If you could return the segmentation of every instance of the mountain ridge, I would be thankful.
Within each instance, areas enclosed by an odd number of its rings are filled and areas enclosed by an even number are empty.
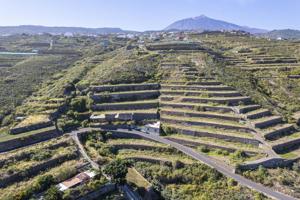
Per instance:
[[[57,26],[52,26],[32,25],[21,25],[17,26],[0,26],[0,35],[4,35],[23,34],[39,34],[43,33],[56,34],[63,34],[67,33],[78,34],[101,34],[120,33],[134,33],[137,31],[130,31],[124,30],[120,28],[110,27],[95,28],[77,27]]]
[[[269,31],[263,29],[255,28],[244,26],[237,25],[232,23],[221,20],[210,18],[204,15],[200,15],[200,16],[182,19],[174,22],[165,28],[164,30],[188,30],[209,31],[219,31],[224,30],[228,31],[233,30],[237,30],[249,32],[253,34],[261,33],[265,33]]]

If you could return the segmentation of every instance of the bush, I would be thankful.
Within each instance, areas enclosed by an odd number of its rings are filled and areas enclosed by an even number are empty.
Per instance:
[[[44,151],[40,151],[32,155],[31,158],[36,161],[40,161],[48,159],[51,157],[52,157],[52,155],[50,151],[48,150],[42,150]]]
[[[87,98],[88,97],[81,97],[77,98],[73,98],[71,101],[70,106],[70,110],[72,110],[78,112],[85,112],[89,110],[89,102]]]
[[[210,152],[210,149],[206,146],[203,146],[199,147],[199,150],[204,153],[206,153]]]
[[[295,162],[292,167],[293,170],[299,173],[300,173],[300,163],[299,162]]]
[[[115,160],[114,160],[110,163],[104,168],[104,173],[111,177],[113,182],[120,184],[124,184],[126,181],[126,176],[128,171],[128,167],[132,166],[132,162],[127,160],[117,159]]]
[[[44,196],[44,200],[62,200],[63,193],[59,190],[58,189],[57,187],[53,186],[51,188],[47,190]]]

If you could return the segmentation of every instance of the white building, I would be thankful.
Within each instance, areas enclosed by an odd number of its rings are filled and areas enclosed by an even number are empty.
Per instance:
[[[146,125],[142,127],[141,131],[147,133],[155,135],[160,135],[160,123],[158,120],[158,122],[151,124],[146,124]]]

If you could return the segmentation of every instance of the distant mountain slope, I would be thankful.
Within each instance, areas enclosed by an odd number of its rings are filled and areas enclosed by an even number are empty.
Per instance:
[[[241,26],[223,21],[210,18],[205,16],[206,15],[202,15],[197,17],[191,18],[189,18],[177,21],[165,28],[165,30],[198,30],[202,31],[207,30],[211,31],[230,30],[237,30],[246,31],[254,34],[259,33],[264,33],[268,31],[260,29],[259,29]]]
[[[280,38],[285,39],[300,39],[300,32],[299,30],[287,29],[283,29],[281,30],[274,30],[267,33],[263,34],[264,37],[266,37],[274,39]]]
[[[0,35],[4,35],[11,34],[9,35],[16,34],[24,34],[22,33],[29,34],[38,34],[42,33],[57,34],[63,34],[67,33],[78,34],[100,34],[121,33],[130,33],[134,31],[126,31],[119,28],[93,28],[73,27],[53,27],[41,26],[27,25],[23,25],[21,26],[4,26],[0,27]]]

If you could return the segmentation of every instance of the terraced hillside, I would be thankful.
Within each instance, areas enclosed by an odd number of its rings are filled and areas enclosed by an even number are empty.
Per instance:
[[[0,187],[0,199],[28,199],[33,195],[43,191],[45,191],[53,185],[70,177],[76,173],[78,169],[83,163],[79,158],[75,147],[71,140],[67,138],[61,138],[52,140],[32,146],[26,149],[19,150],[4,154],[1,154],[0,159],[1,170],[0,175],[1,182]]]
[[[180,74],[188,81],[183,82],[170,80],[161,85],[160,108],[160,120],[167,134],[174,133],[179,133],[179,135],[173,135],[167,136],[168,139],[190,146],[194,146],[201,150],[205,151],[205,149],[217,150],[232,153],[238,151],[244,151],[248,153],[249,157],[263,155],[264,151],[258,147],[260,143],[253,135],[254,131],[246,125],[245,120],[235,113],[233,108],[237,106],[249,104],[252,100],[248,97],[244,97],[232,88],[224,85],[212,78],[207,78],[203,76],[199,76],[200,72],[195,67],[183,66],[177,66],[178,74]],[[231,159],[227,159],[229,163]],[[194,76],[198,78],[193,79]]]
[[[192,37],[196,40],[201,40],[206,47],[211,49],[216,53],[213,55],[215,62],[208,58],[209,67],[214,69],[219,80],[237,89],[245,95],[250,95],[258,103],[278,114],[282,114],[286,120],[293,121],[292,116],[300,109],[299,104],[299,65],[299,43],[294,41],[283,41],[260,39],[247,36],[237,35],[226,33],[215,33],[206,38],[205,34]]]
[[[271,53],[271,48],[257,54],[255,47],[239,49],[239,61],[227,60],[238,46],[228,39],[231,49],[222,49],[223,43],[213,43],[216,36],[209,35],[199,44],[197,36],[193,42],[167,42],[142,45],[137,45],[135,39],[129,42],[123,41],[118,44],[111,38],[105,38],[114,44],[105,50],[95,44],[100,40],[79,38],[87,45],[91,45],[91,49],[86,49],[84,44],[77,47],[81,54],[81,58],[63,70],[56,70],[49,79],[40,82],[40,87],[27,98],[22,99],[22,104],[2,120],[8,122],[0,130],[0,150],[10,156],[15,151],[21,152],[36,148],[32,155],[38,159],[29,158],[22,160],[15,158],[8,162],[9,169],[3,168],[5,176],[13,169],[20,170],[17,164],[30,168],[56,158],[62,154],[72,152],[73,157],[66,156],[72,161],[72,167],[83,163],[79,155],[83,156],[87,168],[94,168],[98,174],[94,180],[59,194],[66,195],[65,199],[74,199],[107,187],[113,188],[123,182],[128,188],[118,192],[114,189],[118,197],[127,194],[133,187],[133,193],[151,199],[159,198],[170,199],[193,199],[197,197],[205,199],[215,199],[221,195],[223,199],[268,199],[244,187],[234,171],[290,195],[298,197],[297,179],[287,187],[283,187],[284,179],[276,179],[276,187],[260,180],[271,180],[266,174],[274,170],[273,176],[279,172],[271,168],[280,167],[288,177],[294,176],[297,170],[300,149],[299,128],[286,114],[279,112],[288,104],[284,101],[281,109],[270,109],[270,105],[279,105],[280,99],[275,100],[266,95],[261,98],[263,89],[259,87],[258,92],[253,92],[253,88],[246,92],[249,87],[248,82],[243,80],[241,74],[254,78],[253,84],[257,84],[255,77],[268,72],[244,70],[237,66],[231,67],[224,64],[245,64],[258,65],[298,63],[296,56],[283,54],[279,56]],[[20,49],[26,49],[32,46],[39,48],[43,55],[69,57],[76,46],[71,39],[62,41],[58,39],[56,43],[58,49],[48,49],[40,40],[35,44],[25,45]],[[160,140],[151,139],[151,134],[142,133],[144,124],[158,121],[162,124],[161,136],[157,136]],[[173,146],[175,143],[208,160],[208,166],[222,166],[228,174],[216,167],[220,171],[238,182],[225,177],[215,170],[200,163],[192,158],[204,161]],[[49,185],[53,185],[72,177],[81,170],[76,169],[62,178],[54,178]],[[296,107],[284,109],[296,112],[298,104],[293,102],[297,98],[296,89],[291,89],[291,104]],[[36,177],[34,173],[29,179],[19,180],[27,187],[27,183],[35,183]],[[10,185],[4,185],[3,190],[9,197],[14,195],[9,189]],[[46,191],[48,187],[31,192],[28,196]],[[41,145],[53,142],[53,147],[45,147]],[[266,41],[257,41],[251,38],[258,45]],[[286,79],[291,71],[285,71]],[[58,148],[61,140],[64,148]],[[158,143],[161,140],[173,143]],[[238,39],[246,42],[244,36]],[[59,159],[58,163],[68,163]],[[61,47],[66,48],[62,55]],[[44,169],[35,173],[44,173]],[[287,166],[294,169],[283,169]],[[274,59],[278,56],[282,61]],[[238,79],[243,81],[233,83]],[[10,184],[15,185],[16,181]]]
[[[221,189],[225,199],[237,198],[235,194],[238,191],[243,191],[243,195],[238,198],[244,199],[253,199],[253,193],[244,187],[238,186],[234,186],[229,183],[224,183],[229,180],[216,171],[201,164],[166,145],[149,140],[145,138],[137,137],[127,132],[119,131],[113,131],[105,132],[94,132],[84,136],[83,141],[88,152],[91,157],[100,164],[109,162],[116,159],[122,159],[134,161],[133,168],[135,172],[134,176],[131,168],[126,176],[127,180],[139,193],[144,198],[158,199],[160,198],[171,199],[175,196],[185,199],[195,198],[195,196],[203,198],[215,198]],[[208,179],[204,178],[205,176],[212,177]],[[142,190],[136,188],[143,188],[146,192]],[[216,188],[221,186],[220,190]],[[134,179],[134,183],[130,182]],[[153,188],[155,192],[153,194]]]
[[[127,121],[135,121],[140,122],[146,120],[154,120],[158,119],[158,104],[159,88],[160,88],[159,84],[152,83],[144,84],[128,84],[96,86],[91,86],[90,90],[92,91],[91,97],[93,100],[93,105],[91,106],[93,113],[91,117],[92,121],[98,123],[104,122]]]

